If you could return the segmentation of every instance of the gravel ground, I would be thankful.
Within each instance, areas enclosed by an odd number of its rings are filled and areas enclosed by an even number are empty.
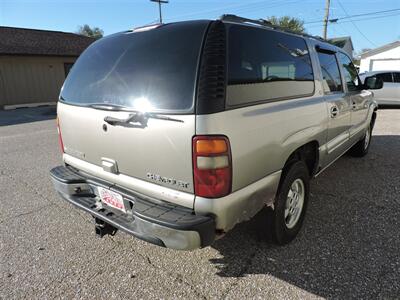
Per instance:
[[[53,112],[49,107],[0,112],[0,198],[0,299],[24,298],[35,299],[60,298],[187,298],[195,299],[222,298],[312,299],[317,298],[400,298],[400,167],[400,110],[379,110],[370,152],[365,158],[357,159],[345,155],[312,183],[312,193],[304,227],[297,239],[286,247],[278,247],[264,240],[257,228],[263,224],[265,212],[261,212],[251,221],[240,225],[211,247],[191,252],[178,252],[151,245],[119,232],[114,237],[96,238],[91,217],[61,200],[53,189],[48,173],[51,168],[61,163]]]

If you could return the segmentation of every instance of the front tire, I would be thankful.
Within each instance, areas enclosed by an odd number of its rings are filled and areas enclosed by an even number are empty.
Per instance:
[[[373,126],[369,125],[363,138],[363,139],[356,143],[350,150],[350,155],[354,156],[355,157],[361,157],[365,156],[368,152],[370,145],[372,137],[372,127]]]
[[[303,161],[298,161],[285,168],[285,169],[282,175],[283,176],[275,201],[275,205],[273,213],[272,231],[274,239],[278,244],[283,245],[288,243],[296,237],[301,228],[304,219],[309,197],[309,187],[310,177],[308,169],[306,165]]]

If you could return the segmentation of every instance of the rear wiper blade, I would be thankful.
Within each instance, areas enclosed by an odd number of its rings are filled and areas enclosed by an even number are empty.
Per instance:
[[[154,113],[146,113],[136,112],[138,113],[131,114],[126,118],[125,119],[121,119],[109,116],[106,116],[104,119],[105,122],[111,125],[121,125],[135,123],[139,123],[144,127],[148,126],[147,125],[148,119],[152,118],[155,119],[170,121],[179,122],[183,123],[185,121],[178,119],[177,119],[162,115]]]
[[[150,118],[162,120],[171,121],[184,123],[184,121],[180,119],[178,119],[172,118],[167,116],[154,113],[143,113],[148,117],[146,118]]]

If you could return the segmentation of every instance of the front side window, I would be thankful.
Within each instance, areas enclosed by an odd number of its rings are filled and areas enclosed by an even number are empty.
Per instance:
[[[342,91],[342,83],[338,63],[336,59],[335,54],[333,53],[318,52],[318,56],[321,68],[323,79],[323,88],[325,93],[331,93],[338,92]]]
[[[392,73],[380,73],[375,75],[376,77],[382,79],[384,83],[385,82],[391,82],[389,83],[393,82],[392,75]]]
[[[227,102],[228,106],[234,106],[280,99],[287,99],[311,95],[314,90],[314,80],[309,51],[303,38],[280,32],[273,31],[260,28],[255,28],[238,25],[231,25],[229,29],[228,48],[228,75]]]
[[[345,79],[347,87],[349,91],[354,91],[358,90],[358,85],[360,81],[359,80],[357,71],[352,62],[350,58],[346,55],[342,53],[339,53],[338,57],[339,57],[340,62],[342,65]]]

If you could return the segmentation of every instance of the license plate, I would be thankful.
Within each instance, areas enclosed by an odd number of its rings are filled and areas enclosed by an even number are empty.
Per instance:
[[[108,205],[114,208],[122,211],[126,213],[126,210],[124,205],[123,198],[120,194],[114,192],[107,189],[101,188],[103,187],[98,187],[98,189],[101,201],[107,205]]]

